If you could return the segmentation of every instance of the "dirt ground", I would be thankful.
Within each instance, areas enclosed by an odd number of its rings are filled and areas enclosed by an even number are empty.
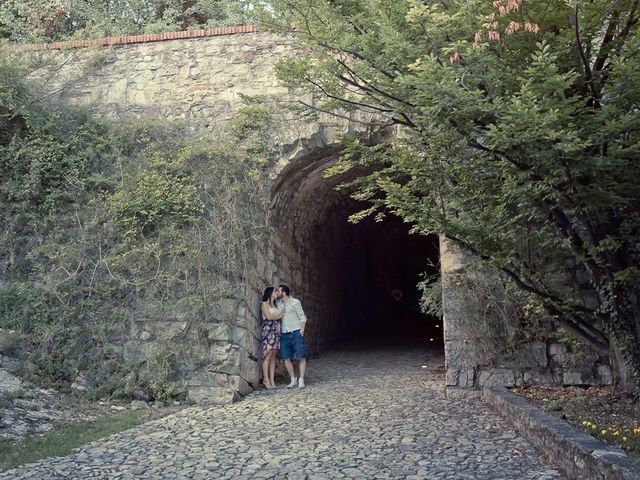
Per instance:
[[[640,466],[640,392],[631,393],[620,391],[610,386],[586,387],[544,388],[540,387],[516,388],[510,391],[515,394],[525,398],[539,409],[561,418],[579,430],[586,432],[610,444],[623,449],[630,458],[633,463]]]

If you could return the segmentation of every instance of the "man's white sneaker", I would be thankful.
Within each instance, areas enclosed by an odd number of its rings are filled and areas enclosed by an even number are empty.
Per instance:
[[[291,381],[287,386],[287,388],[294,388],[298,385],[298,381],[297,377],[293,377],[291,380]]]
[[[303,378],[300,378],[298,381],[298,388],[303,389],[301,388],[305,388],[305,383]]]

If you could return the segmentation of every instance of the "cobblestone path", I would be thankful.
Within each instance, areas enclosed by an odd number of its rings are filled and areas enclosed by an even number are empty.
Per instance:
[[[412,348],[367,350],[355,348],[310,359],[306,389],[257,391],[236,404],[212,408],[190,407],[174,415],[153,421],[78,449],[66,457],[45,460],[0,474],[0,479],[188,479],[275,478],[290,479],[377,478],[440,479],[539,479],[565,479],[556,469],[543,463],[538,453],[489,407],[479,400],[445,398],[443,393],[442,354]]]

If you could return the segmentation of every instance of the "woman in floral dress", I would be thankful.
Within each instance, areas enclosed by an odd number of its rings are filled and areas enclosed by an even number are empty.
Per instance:
[[[276,304],[277,297],[277,293],[274,287],[267,287],[263,294],[261,306],[262,326],[261,342],[262,354],[263,383],[267,389],[275,389],[275,367],[277,355],[280,348],[281,325],[280,321],[284,315],[285,310],[284,306],[279,308]]]

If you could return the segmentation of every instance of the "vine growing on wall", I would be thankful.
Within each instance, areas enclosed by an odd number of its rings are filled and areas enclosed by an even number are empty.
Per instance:
[[[230,306],[241,293],[248,277],[255,278],[253,268],[256,245],[262,243],[268,229],[264,169],[273,160],[265,132],[270,112],[248,105],[229,125],[212,132],[195,132],[183,124],[158,121],[132,121],[110,122],[93,118],[86,112],[44,103],[31,89],[16,58],[2,53],[0,57],[0,143],[0,175],[4,178],[0,190],[0,327],[16,330],[24,340],[23,353],[41,374],[53,381],[70,382],[82,371],[112,393],[129,394],[136,388],[167,391],[167,386],[181,371],[194,369],[207,358],[207,329],[209,325],[234,322],[236,313]],[[145,335],[145,345],[135,342]]]

